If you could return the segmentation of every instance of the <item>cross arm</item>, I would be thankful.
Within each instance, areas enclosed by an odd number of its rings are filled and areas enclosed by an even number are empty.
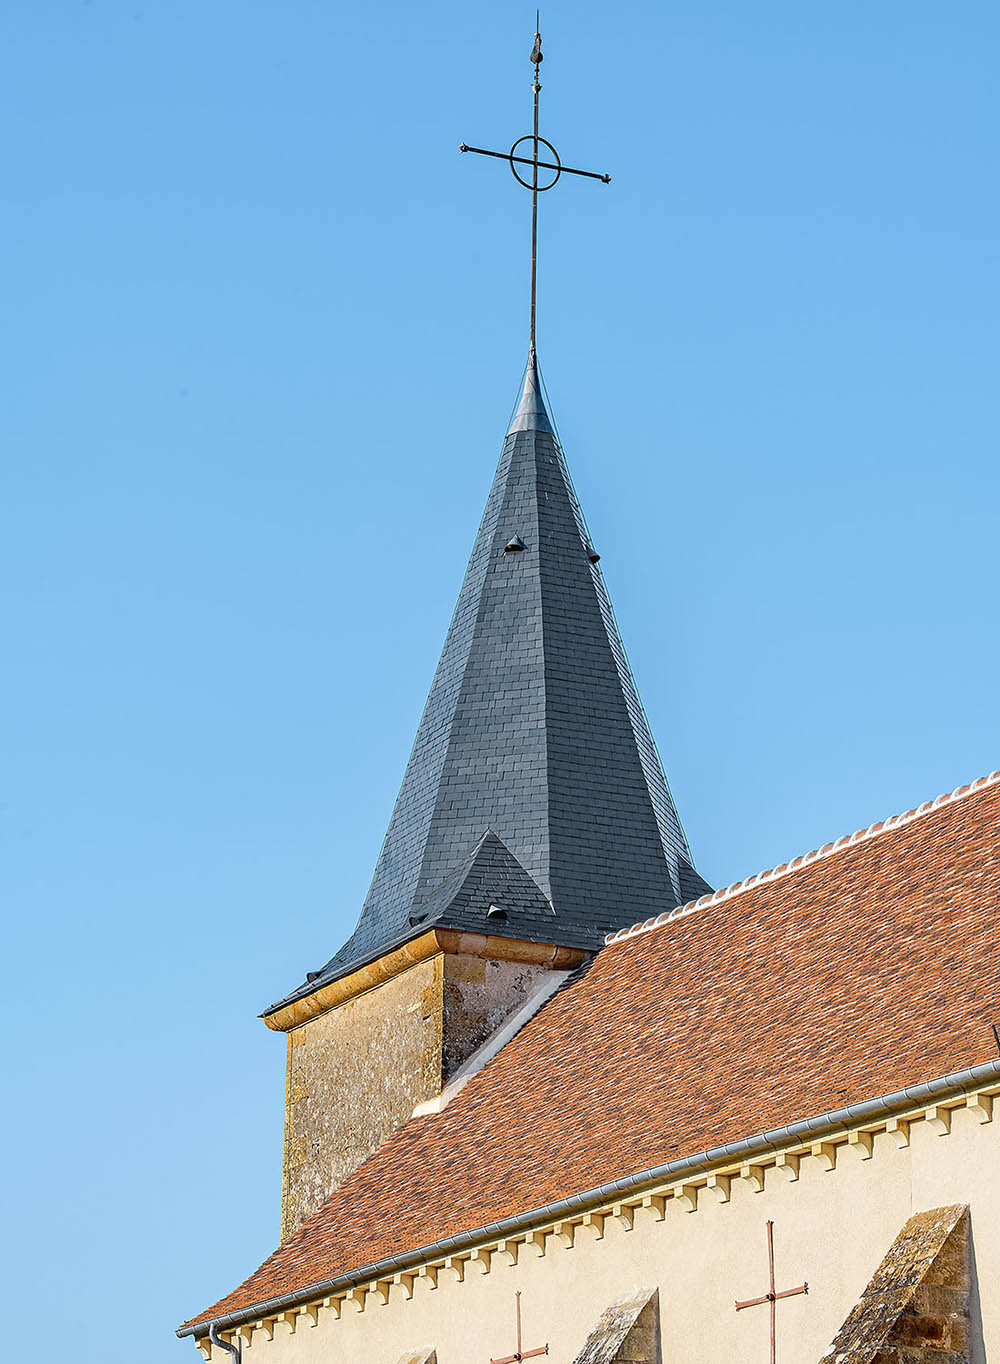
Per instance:
[[[511,155],[507,153],[478,148],[462,143],[459,147],[460,152],[470,152],[531,166],[536,165],[540,168],[558,170],[563,173],[576,175],[587,178],[593,178],[607,184],[611,182],[610,174],[591,172],[545,161]]]
[[[735,1305],[737,1311],[757,1305],[763,1304],[773,1300],[773,1295],[766,1294],[750,1300],[742,1301],[737,1301]],[[497,1360],[492,1364],[500,1364]]]
[[[808,1294],[808,1283],[795,1288],[778,1292],[774,1295],[775,1299],[782,1299],[801,1294]]]

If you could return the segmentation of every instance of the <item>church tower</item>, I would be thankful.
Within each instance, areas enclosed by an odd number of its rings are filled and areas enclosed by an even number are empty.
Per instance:
[[[433,1101],[513,1014],[530,1012],[615,929],[647,920],[709,889],[697,872],[637,693],[602,575],[542,393],[535,349],[531,350],[519,406],[511,423],[450,626],[366,900],[353,935],[327,963],[263,1015],[269,1026],[289,1033],[282,1235],[286,1236],[421,1103]]]
[[[325,965],[264,1013],[268,1027],[288,1033],[282,1236],[286,1237],[420,1106],[440,1104],[616,930],[654,917],[710,889],[698,875],[633,680],[606,588],[543,394],[535,346],[538,195],[566,174],[609,183],[610,176],[565,167],[538,132],[540,42],[533,47],[534,132],[505,155],[517,180],[532,192],[530,349],[520,402],[508,432],[451,623],[366,900],[353,934]],[[497,156],[462,143],[461,151]],[[522,143],[531,144],[532,158],[519,155]]]
[[[535,31],[533,132],[504,153],[461,145],[461,150],[503,160],[532,195],[531,322],[525,377],[393,812],[356,926],[341,948],[263,1016],[288,1038],[282,1244],[235,1288],[180,1327],[210,1363],[293,1364],[508,1364],[545,1357],[556,1364],[700,1364],[718,1360],[803,1364],[1000,1361],[1000,1217],[1000,1064],[996,982],[1000,959],[1000,771],[712,892],[696,870],[637,691],[541,381],[535,343],[538,196],[563,176],[610,177],[565,167],[537,129],[541,39]]]

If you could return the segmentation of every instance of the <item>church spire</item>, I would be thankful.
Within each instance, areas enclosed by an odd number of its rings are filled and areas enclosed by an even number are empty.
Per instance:
[[[462,145],[461,150],[509,160],[515,178],[532,191],[531,341],[520,401],[509,429],[450,627],[361,915],[350,939],[323,968],[267,1013],[279,1011],[433,928],[586,951],[598,949],[608,931],[653,917],[709,889],[696,871],[636,689],[601,573],[542,391],[535,345],[535,297],[538,197],[565,173],[608,182],[610,176],[567,168],[537,129],[541,38],[535,29],[532,136],[517,139],[508,155]],[[531,158],[518,154],[530,142]]]
[[[531,352],[518,411],[506,439],[451,624],[361,916],[351,938],[331,960],[274,1009],[309,994],[433,927],[595,951],[608,931],[655,916],[709,889],[695,868],[637,692],[600,569],[540,389],[536,357]]]

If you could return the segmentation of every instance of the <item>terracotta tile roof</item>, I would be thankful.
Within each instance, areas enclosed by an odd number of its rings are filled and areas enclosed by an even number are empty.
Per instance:
[[[604,948],[587,971],[562,990],[440,1114],[412,1120],[345,1181],[323,1206],[243,1284],[196,1320],[204,1321],[289,1292],[666,1161],[994,1058],[1000,958],[1000,773],[950,797],[771,877]]]

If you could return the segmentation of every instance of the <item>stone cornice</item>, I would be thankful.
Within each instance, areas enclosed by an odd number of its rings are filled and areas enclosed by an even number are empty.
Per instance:
[[[543,966],[553,969],[569,969],[581,963],[591,954],[582,949],[444,929],[431,929],[347,975],[320,987],[310,995],[293,1001],[263,1016],[266,1025],[273,1030],[287,1032],[391,979],[419,963],[439,954],[464,955]]]

